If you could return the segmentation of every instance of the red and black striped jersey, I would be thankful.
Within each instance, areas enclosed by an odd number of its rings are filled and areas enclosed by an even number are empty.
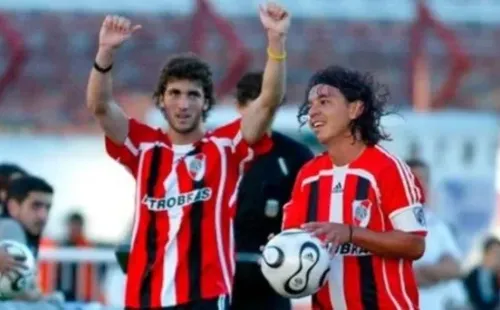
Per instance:
[[[257,155],[269,151],[272,143],[268,136],[252,146],[248,145],[242,136],[239,120],[208,133],[194,145],[172,145],[165,133],[130,119],[129,124],[129,133],[123,145],[116,145],[106,137],[106,148],[109,155],[127,168],[136,179],[136,208],[130,255],[127,272],[126,307],[155,308],[176,305],[226,294],[230,294],[234,270],[234,253],[232,223],[238,183],[247,164]]]
[[[367,147],[357,159],[345,166],[334,166],[327,154],[320,155],[305,165],[299,173],[295,183],[291,201],[285,207],[283,225],[285,229],[298,227],[304,223],[314,221],[344,223],[380,232],[399,230],[413,233],[426,234],[425,218],[422,205],[423,194],[408,166],[398,158],[379,146]],[[418,292],[412,268],[412,261],[403,259],[390,259],[374,255],[365,249],[350,243],[337,245],[334,257],[331,262],[329,278],[327,283],[313,298],[313,309],[357,310],[368,309],[398,310],[419,309]]]

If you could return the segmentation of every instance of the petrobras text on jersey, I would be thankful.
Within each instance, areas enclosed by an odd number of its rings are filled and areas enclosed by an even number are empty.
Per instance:
[[[198,189],[185,193],[177,194],[179,195],[168,196],[161,198],[148,197],[147,195],[143,197],[142,203],[146,205],[149,210],[154,211],[163,211],[175,208],[179,208],[198,202],[202,201],[206,201],[210,199],[212,195],[212,189],[208,187]]]
[[[372,255],[372,253],[361,247],[355,245],[351,243],[344,243],[337,246],[334,252],[335,255],[348,256],[365,256]]]

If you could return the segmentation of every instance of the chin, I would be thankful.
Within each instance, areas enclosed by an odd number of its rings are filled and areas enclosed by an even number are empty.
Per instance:
[[[324,145],[327,144],[328,141],[330,137],[326,136],[327,135],[316,134],[316,137],[319,143]]]
[[[181,125],[171,126],[174,131],[181,134],[187,134],[193,132],[197,127],[197,125],[195,124],[191,124],[187,125]]]

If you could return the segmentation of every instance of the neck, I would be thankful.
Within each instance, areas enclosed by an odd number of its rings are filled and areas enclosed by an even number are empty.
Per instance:
[[[333,139],[326,144],[328,154],[335,166],[343,166],[348,164],[354,161],[362,152],[366,147],[365,143],[360,140],[356,139],[349,135]]]
[[[204,129],[202,125],[201,125],[192,131],[185,133],[180,133],[176,131],[171,128],[168,129],[167,134],[172,143],[173,144],[177,144],[181,145],[188,144],[192,144],[198,141],[203,137],[205,133]]]

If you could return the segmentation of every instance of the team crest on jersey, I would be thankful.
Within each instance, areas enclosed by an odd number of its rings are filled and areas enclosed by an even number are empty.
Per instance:
[[[353,220],[353,224],[359,227],[367,227],[370,219],[372,206],[372,202],[370,200],[364,199],[366,200],[354,200],[352,204]]]
[[[205,165],[206,158],[204,154],[202,153],[198,153],[198,154],[191,156],[186,157],[185,161],[186,161],[187,168],[188,172],[192,179],[196,181],[201,181],[203,178],[205,173],[206,167],[206,163]]]

